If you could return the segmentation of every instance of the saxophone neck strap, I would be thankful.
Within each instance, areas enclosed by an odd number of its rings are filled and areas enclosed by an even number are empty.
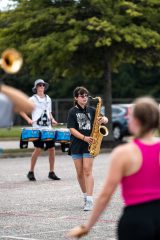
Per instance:
[[[87,112],[87,107],[85,105],[85,108],[82,108],[77,102],[76,105],[77,106],[80,111],[81,109],[81,113],[82,111],[86,116],[88,119],[88,120],[92,121],[91,120]]]

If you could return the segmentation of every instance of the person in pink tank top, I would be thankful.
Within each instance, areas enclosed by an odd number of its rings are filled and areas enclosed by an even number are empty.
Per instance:
[[[155,137],[155,130],[160,131],[160,112],[159,107],[155,100],[149,97],[143,97],[138,99],[134,102],[129,119],[129,128],[134,137],[133,141],[117,147],[112,153],[110,167],[100,194],[95,203],[92,214],[89,218],[88,222],[84,225],[76,227],[67,234],[68,237],[75,237],[79,238],[84,235],[89,233],[89,232],[107,206],[111,197],[116,189],[119,183],[121,183],[122,195],[125,205],[122,215],[118,221],[117,236],[119,240],[160,240],[160,139]]]

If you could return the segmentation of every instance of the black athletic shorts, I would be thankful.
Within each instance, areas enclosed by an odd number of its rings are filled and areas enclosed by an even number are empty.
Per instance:
[[[35,140],[37,141],[33,141],[34,147],[44,149],[45,150],[55,147],[55,141],[53,140],[47,141]]]
[[[140,204],[133,206],[129,206],[124,208],[124,211],[119,221],[118,230],[118,239],[121,240],[160,240],[160,200],[157,200],[146,203]]]

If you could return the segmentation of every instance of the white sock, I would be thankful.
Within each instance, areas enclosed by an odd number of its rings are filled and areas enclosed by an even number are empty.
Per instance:
[[[89,201],[93,202],[93,196],[87,196],[87,201]]]
[[[83,193],[84,199],[88,198],[87,197],[87,193]]]

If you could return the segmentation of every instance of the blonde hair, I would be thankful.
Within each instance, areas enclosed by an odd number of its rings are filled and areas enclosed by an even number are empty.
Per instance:
[[[152,130],[156,130],[156,129],[160,130],[160,109],[157,102],[152,98],[150,97],[141,97],[137,99],[136,99],[133,106],[133,117],[137,119],[138,119],[141,125],[141,129],[138,137],[142,137],[144,135],[148,132]]]

